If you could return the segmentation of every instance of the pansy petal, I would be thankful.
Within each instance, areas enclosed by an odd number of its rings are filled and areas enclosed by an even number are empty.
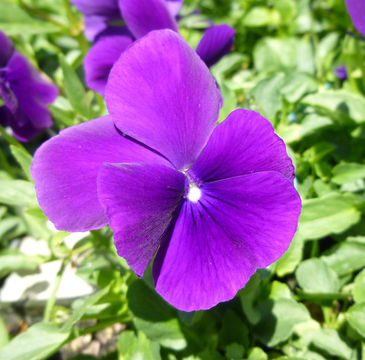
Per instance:
[[[185,201],[179,214],[170,242],[165,244],[159,251],[155,259],[153,271],[156,289],[162,297],[180,310],[188,311],[208,309],[220,302],[229,300],[234,297],[237,291],[243,287],[257,268],[265,267],[275,261],[286,251],[295,232],[300,211],[300,198],[293,185],[278,172],[263,172],[204,184],[201,190],[203,195],[197,203]]]
[[[224,56],[229,53],[234,43],[235,30],[231,27],[227,25],[223,24],[219,25],[213,26],[206,30],[201,40],[198,45],[196,50],[198,54],[209,67],[215,64]]]
[[[118,1],[119,0],[71,0],[75,7],[79,10],[85,15],[96,15],[108,17],[113,18],[119,16],[121,18]]]
[[[12,55],[14,51],[14,46],[11,40],[1,31],[0,32],[0,68],[5,67],[8,61]]]
[[[356,29],[364,36],[365,36],[365,1],[363,0],[345,0],[346,5],[349,13],[351,17],[353,23]]]
[[[121,135],[116,129],[110,117],[107,116],[66,129],[45,143],[36,151],[31,170],[35,185],[38,200],[47,217],[52,221],[59,230],[72,231],[84,231],[104,227],[107,223],[107,219],[97,197],[97,174],[101,165],[106,162],[122,162],[137,161],[165,163],[164,159],[147,149]]]
[[[119,0],[120,8],[124,19],[128,27],[135,37],[138,38],[142,37],[152,30],[169,29],[176,31],[178,31],[177,23],[172,14],[170,13],[165,0]]]
[[[36,127],[30,122],[28,117],[23,113],[21,109],[19,109],[13,114],[5,105],[0,108],[0,125],[5,126],[10,126],[12,130],[13,136],[18,140],[22,142],[26,142],[32,139],[43,131],[47,129],[47,127],[41,128],[43,127]]]
[[[196,53],[185,41],[181,36],[170,30],[161,30],[152,32],[132,45],[127,51],[123,53],[111,71],[106,89],[106,101],[108,109],[116,125],[121,131],[165,155],[178,169],[186,168],[195,160],[205,145],[217,121],[220,102],[220,94],[215,82],[208,69]]]
[[[119,255],[125,259],[138,276],[142,276],[144,272],[159,246],[175,217],[184,195],[185,187],[185,175],[171,168],[161,165],[129,164],[106,164],[101,168],[98,179],[98,192],[100,201],[105,207],[110,226],[114,231],[115,244]]]
[[[263,171],[275,171],[279,172],[291,181],[294,181],[294,168],[291,160],[286,152],[286,147],[283,141],[276,135],[270,122],[258,113],[250,110],[238,109],[233,112],[220,124],[216,128],[213,132],[205,149],[189,171],[193,177],[198,177],[202,182],[213,181]]]
[[[183,3],[183,0],[164,0],[167,2],[167,6],[170,12],[173,16],[176,16],[178,13]]]
[[[117,35],[113,36],[109,36],[101,37],[90,49],[84,61],[85,73],[85,77],[88,87],[95,91],[96,91],[103,95],[105,90],[110,71],[112,67],[122,53],[133,41],[132,37],[121,35]]]

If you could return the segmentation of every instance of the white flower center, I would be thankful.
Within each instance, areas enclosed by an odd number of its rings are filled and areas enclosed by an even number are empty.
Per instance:
[[[189,191],[187,197],[190,201],[195,203],[198,202],[201,197],[201,190],[195,184],[191,183],[189,185]]]

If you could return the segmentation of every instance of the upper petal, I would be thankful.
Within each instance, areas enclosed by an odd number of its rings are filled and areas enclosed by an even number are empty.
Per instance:
[[[198,177],[202,182],[213,181],[263,171],[276,171],[287,177],[290,181],[294,181],[294,168],[291,160],[286,152],[286,147],[282,139],[276,135],[270,122],[255,111],[240,109],[234,111],[220,124],[216,128],[212,134],[206,147],[203,151],[201,155],[189,171],[193,176]]]
[[[100,38],[90,49],[84,61],[85,73],[85,79],[88,86],[91,89],[98,92],[103,95],[104,93],[108,78],[112,67],[122,53],[133,41],[131,37],[124,35],[116,35],[112,36],[105,36]]]
[[[8,61],[12,55],[14,51],[14,46],[11,40],[1,31],[0,32],[0,68],[5,67]]]
[[[119,0],[119,3],[123,18],[130,30],[137,39],[145,35],[152,30],[169,29],[176,31],[178,31],[177,23],[174,17],[170,12],[168,8],[165,0]]]
[[[179,169],[185,168],[195,160],[205,145],[217,121],[220,101],[220,94],[215,82],[208,69],[196,53],[181,36],[170,30],[161,30],[152,32],[132,45],[128,50],[123,53],[111,71],[106,89],[106,103],[116,125],[123,132],[157,150],[165,156]]]
[[[257,268],[265,267],[278,259],[287,249],[296,230],[301,205],[299,196],[294,187],[285,177],[275,172],[263,172],[204,184],[201,189],[203,197],[196,203],[185,200],[170,241],[165,243],[156,256],[153,270],[156,289],[162,297],[180,310],[189,311],[207,309],[220,302],[229,300],[234,297],[237,291],[243,287]]]
[[[353,23],[356,29],[364,36],[365,36],[365,1],[363,0],[345,0],[347,8],[348,11],[351,17]]]
[[[101,168],[98,180],[98,187],[99,199],[105,208],[110,226],[114,231],[114,239],[118,254],[125,259],[138,276],[142,276],[144,272],[166,234],[184,195],[185,185],[185,176],[172,168],[157,164],[106,164]]]
[[[234,43],[235,30],[231,27],[227,25],[224,24],[220,25],[213,26],[206,30],[201,40],[198,45],[196,50],[198,54],[209,67],[213,65],[218,62],[221,58],[230,52]]]
[[[107,219],[97,197],[97,176],[100,166],[106,162],[122,162],[137,161],[165,163],[164,159],[147,149],[119,134],[110,117],[106,116],[67,129],[46,142],[36,151],[31,170],[39,203],[47,216],[59,230],[72,231],[84,231],[104,227],[107,223]]]

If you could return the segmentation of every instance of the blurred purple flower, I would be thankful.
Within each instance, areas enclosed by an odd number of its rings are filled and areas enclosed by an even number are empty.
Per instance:
[[[28,141],[44,130],[52,126],[52,120],[50,112],[47,108],[47,104],[52,103],[58,95],[58,89],[43,77],[24,56],[15,50],[12,42],[5,34],[0,31],[0,96],[5,104],[0,107],[0,125],[5,127],[10,126],[15,137],[21,141]]]
[[[354,26],[364,37],[365,35],[365,0],[345,0],[346,5]]]
[[[338,78],[339,79],[343,81],[347,79],[348,77],[347,73],[347,69],[345,65],[341,65],[343,66],[336,67],[335,71],[334,71],[336,75]]]
[[[138,276],[142,276],[155,255],[153,273],[156,289],[162,297],[179,309],[189,311],[209,308],[220,302],[230,300],[258,269],[267,266],[278,259],[287,249],[296,230],[301,204],[300,198],[293,185],[294,169],[283,142],[275,133],[270,122],[254,111],[240,109],[231,113],[225,121],[216,127],[220,105],[220,93],[208,69],[193,49],[176,33],[170,30],[152,31],[124,52],[112,69],[106,91],[106,102],[110,115],[69,128],[45,143],[37,150],[31,170],[40,206],[59,230],[82,231],[100,228],[108,224],[114,231],[115,244],[119,255],[124,257]]]
[[[84,0],[72,0],[75,4],[85,15],[85,23],[88,24],[90,15],[94,19],[97,13],[97,18],[108,19],[101,24],[94,23],[92,28],[85,26],[90,38],[96,41],[85,58],[85,75],[87,86],[103,95],[111,68],[122,52],[134,41],[142,37],[152,30],[167,29],[178,31],[176,16],[182,4],[183,0],[119,0],[119,7],[117,1],[98,2],[94,0],[91,9],[87,7]],[[227,25],[217,25],[208,29],[203,36],[197,48],[198,53],[208,66],[212,66],[232,49],[235,31]],[[124,26],[110,26],[113,18],[118,17],[122,20],[121,14],[123,14]],[[99,4],[105,4],[106,9],[100,9]]]

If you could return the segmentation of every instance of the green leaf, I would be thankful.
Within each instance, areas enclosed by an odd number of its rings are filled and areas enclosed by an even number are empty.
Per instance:
[[[87,103],[86,102],[87,98],[87,94],[83,85],[76,73],[68,63],[62,55],[60,55],[59,59],[63,73],[64,79],[64,83],[65,91],[70,102],[75,111],[88,119],[90,115],[90,111]]]
[[[0,359],[5,360],[42,360],[46,359],[58,350],[68,338],[71,332],[65,332],[53,325],[45,323],[37,323],[29,328],[26,332],[17,336],[8,344],[4,348],[0,349]]]
[[[18,250],[14,249],[7,249],[0,252],[0,278],[5,276],[10,273],[14,271],[24,270],[27,271],[33,271],[37,270],[38,266],[43,261],[38,257],[32,256],[28,256],[24,254]]]
[[[354,299],[356,303],[365,302],[365,269],[364,269],[357,275],[354,282],[354,286],[352,291]]]
[[[134,323],[137,329],[143,331],[149,339],[156,341],[163,346],[176,350],[181,350],[185,348],[187,344],[183,332],[181,331],[180,324],[176,316],[176,311],[169,305],[154,291],[145,284],[143,280],[137,280],[130,285],[128,290],[127,297],[129,306],[134,318]]]
[[[337,234],[346,230],[358,222],[361,217],[361,212],[357,209],[358,202],[355,196],[348,194],[332,193],[322,197],[303,201],[301,217],[300,217],[298,230],[301,236],[305,239],[318,239],[326,236],[330,234]]]
[[[309,313],[305,306],[291,299],[279,298],[281,299],[267,300],[259,304],[257,308],[261,315],[261,319],[259,323],[255,328],[256,335],[263,343],[269,347],[273,347],[281,342],[287,340],[292,335],[294,326],[310,319]]]
[[[349,323],[364,339],[365,337],[365,302],[357,304],[356,304],[351,307],[348,311],[346,315]]]
[[[299,284],[304,291],[308,293],[335,293],[339,291],[340,285],[336,272],[331,269],[325,262],[320,259],[311,258],[301,263],[298,267],[296,271],[296,278]]]
[[[281,92],[284,96],[288,102],[293,103],[297,102],[299,100],[304,96],[308,94],[316,91],[318,87],[317,83],[314,77],[306,73],[294,72],[287,75],[283,87],[281,88]]]
[[[31,172],[30,174],[30,169],[33,159],[31,155],[24,149],[10,144],[10,148],[13,155],[22,168],[24,173],[28,180],[32,181]]]
[[[284,254],[276,263],[275,270],[278,276],[282,277],[293,272],[302,259],[302,255],[304,244],[302,237],[297,233],[294,237],[288,249]]]
[[[279,126],[278,131],[279,136],[283,138],[286,143],[292,143],[297,142],[308,136],[315,134],[318,134],[320,130],[327,128],[332,125],[333,125],[333,121],[326,117],[319,115],[315,113],[310,113],[304,117],[301,124],[292,124],[289,126]]]
[[[355,94],[346,90],[335,90],[329,91],[319,92],[315,94],[309,95],[302,100],[302,102],[315,108],[322,114],[331,118],[341,124],[351,124],[352,122],[361,123],[365,123],[365,114],[364,110],[365,106],[365,98],[357,94]]]
[[[255,347],[250,350],[249,355],[247,359],[248,360],[268,360],[268,356],[262,349],[258,347]]]
[[[13,2],[10,2],[6,0],[2,0],[0,3],[0,29],[9,35],[22,35],[26,33],[28,35],[44,33],[59,31],[59,27],[58,27],[51,23],[39,21],[34,19]]]
[[[117,347],[119,355],[118,359],[121,360],[141,359],[146,360],[159,360],[161,359],[159,346],[158,343],[150,341],[143,332],[138,331],[138,337],[135,336],[134,332],[130,330],[126,330],[121,333],[117,343]]]
[[[255,68],[259,71],[275,71],[287,69],[293,69],[296,67],[297,53],[297,40],[293,38],[271,38],[267,37],[258,41],[254,49],[253,55]]]
[[[284,82],[285,76],[283,73],[278,73],[273,76],[264,79],[258,82],[258,83],[252,91],[252,94],[255,99],[256,103],[263,115],[271,119],[274,117],[281,108],[282,104],[282,96],[280,92]]]
[[[6,325],[2,317],[0,317],[0,349],[4,347],[9,341],[10,340],[8,331],[7,330]]]
[[[361,269],[365,266],[365,243],[353,242],[344,242],[331,249],[328,255],[322,256],[322,259],[340,276],[350,274],[355,271]]]
[[[280,20],[278,12],[275,10],[260,6],[255,6],[249,10],[247,14],[243,17],[243,23],[245,27],[261,27],[270,25],[274,25],[278,24]]]
[[[365,165],[356,163],[341,163],[334,167],[332,172],[333,172],[334,177],[332,178],[332,182],[341,185],[348,183],[349,183],[365,178]]]
[[[77,305],[72,314],[70,318],[66,321],[62,327],[62,330],[67,331],[71,330],[73,325],[83,317],[90,307],[96,303],[104,297],[109,291],[112,285],[112,281],[109,285],[92,295],[88,297],[87,298],[77,302]]]
[[[37,201],[35,196],[34,185],[30,182],[22,180],[6,180],[0,179],[0,203],[8,205],[20,206],[33,207],[37,205]]]
[[[26,232],[26,228],[22,219],[16,216],[10,216],[0,221],[0,243],[5,243],[10,240],[15,238],[25,233]]]
[[[337,356],[344,359],[350,359],[352,352],[351,348],[342,339],[339,335],[337,331],[328,329],[321,329],[313,334],[312,343],[314,346],[330,355]]]

